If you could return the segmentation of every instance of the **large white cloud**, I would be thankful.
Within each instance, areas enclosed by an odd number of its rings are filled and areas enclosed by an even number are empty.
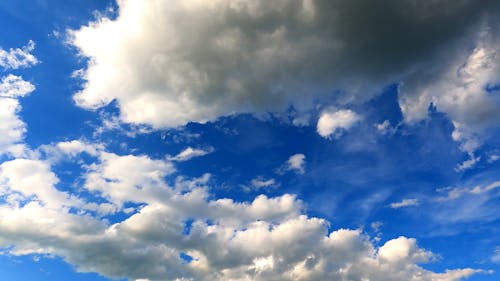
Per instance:
[[[64,192],[58,190],[57,179],[48,162],[41,160],[18,159],[2,163],[0,177],[1,198],[11,198],[0,203],[0,247],[7,247],[13,255],[38,254],[59,255],[82,271],[97,272],[109,277],[137,280],[293,280],[440,280],[447,281],[458,280],[482,271],[473,269],[449,270],[442,274],[423,269],[418,264],[434,260],[434,254],[417,246],[415,239],[401,237],[388,241],[380,247],[374,246],[367,236],[358,230],[340,229],[329,233],[327,220],[305,216],[302,203],[290,194],[272,198],[260,195],[251,202],[235,202],[229,199],[211,199],[207,186],[207,176],[193,180],[180,179],[171,187],[165,178],[175,171],[169,160],[155,160],[146,156],[118,155],[106,152],[97,145],[84,144],[78,140],[51,145],[55,148],[43,147],[45,152],[57,151],[71,157],[77,153],[86,153],[95,158],[95,163],[81,166],[87,169],[83,176],[85,180],[82,186],[72,191]],[[125,214],[124,219],[111,223],[75,195],[83,190],[89,191],[104,204],[115,205],[108,212]],[[125,208],[124,203],[135,203],[135,209]],[[192,261],[185,260],[188,255]]]
[[[156,1],[120,0],[117,19],[100,18],[96,21],[71,32],[71,42],[89,61],[83,72],[83,89],[74,97],[77,104],[86,108],[95,109],[116,100],[121,111],[121,119],[126,122],[147,124],[157,128],[181,126],[191,121],[202,122],[233,113],[279,111],[292,104],[300,111],[312,108],[313,103],[324,98],[337,103],[363,102],[379,92],[382,86],[395,82],[402,82],[400,101],[407,123],[425,118],[430,101],[436,103],[439,110],[448,112],[454,120],[474,126],[485,123],[492,124],[498,119],[498,98],[485,94],[485,86],[498,84],[498,1],[457,1],[442,0],[429,2],[408,0],[402,1],[387,0],[382,2],[305,0],[301,1],[244,1],[230,0],[208,1]]]

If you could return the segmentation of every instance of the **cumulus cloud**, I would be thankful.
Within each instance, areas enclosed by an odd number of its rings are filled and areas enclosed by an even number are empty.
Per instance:
[[[317,133],[321,136],[325,138],[329,138],[333,135],[335,139],[342,135],[343,131],[348,130],[358,122],[362,118],[352,110],[348,110],[340,109],[342,110],[333,109],[329,109],[322,112],[319,119],[317,123]]]
[[[415,239],[403,237],[390,240],[380,247],[374,246],[368,237],[358,230],[341,229],[329,232],[329,222],[323,219],[305,216],[302,201],[289,194],[271,198],[261,195],[248,202],[236,202],[228,198],[213,199],[208,191],[206,177],[199,179],[184,179],[169,187],[165,178],[176,171],[168,160],[155,160],[146,156],[118,155],[99,149],[94,164],[85,165],[84,182],[78,189],[89,191],[102,202],[116,206],[108,208],[109,214],[124,213],[124,218],[112,223],[95,214],[97,209],[79,199],[74,189],[64,192],[57,189],[58,177],[44,160],[17,159],[3,163],[0,168],[0,188],[3,200],[0,204],[0,245],[13,255],[44,254],[60,256],[83,272],[96,272],[112,278],[125,278],[133,280],[345,280],[430,280],[456,281],[482,271],[468,268],[437,273],[423,269],[418,264],[435,260],[432,253],[418,247]],[[86,150],[77,140],[54,145],[71,154]],[[132,212],[125,211],[124,203],[135,203],[138,207]]]
[[[416,206],[420,203],[418,199],[414,198],[410,199],[403,199],[402,201],[398,202],[394,202],[389,205],[391,208],[395,209],[412,206]]]
[[[26,96],[35,90],[35,86],[29,82],[26,81],[21,77],[10,74],[1,78],[0,89],[0,98],[14,98]]]
[[[41,145],[37,150],[38,153],[43,155],[45,158],[51,162],[57,162],[63,159],[68,158],[74,158],[84,153],[94,157],[98,156],[100,151],[104,150],[103,144],[97,144],[89,143],[85,141],[81,140],[72,140],[70,141],[65,141],[51,144],[47,145]]]
[[[78,200],[63,192],[58,191],[55,186],[58,182],[56,175],[50,171],[50,166],[40,160],[16,159],[11,161],[3,162],[0,166],[0,185],[2,188],[2,194],[8,197],[7,201],[15,206],[21,205],[24,200],[39,202],[52,209],[61,208],[66,205],[80,207]]]
[[[9,154],[13,156],[23,156],[27,151],[25,146],[22,142],[27,127],[18,114],[21,109],[21,106],[18,99],[28,95],[35,90],[35,86],[21,77],[11,74],[1,77],[0,86],[0,156],[3,154]],[[0,48],[0,67],[7,69],[16,69],[22,67],[30,67],[39,61],[30,52],[34,50],[35,45],[33,41],[29,41],[28,45],[20,49],[10,49],[8,52]]]
[[[495,181],[486,185],[477,185],[473,187],[455,187],[441,188],[436,191],[447,194],[443,197],[440,197],[439,201],[453,200],[457,199],[467,194],[478,195],[490,192],[500,187],[500,181]]]
[[[498,83],[498,41],[498,1],[459,1],[441,0],[432,2],[387,0],[382,2],[305,0],[301,1],[174,1],[164,2],[158,1],[118,0],[119,11],[115,19],[102,17],[77,30],[70,31],[70,41],[88,61],[82,73],[83,89],[74,96],[76,103],[84,108],[95,109],[117,100],[123,122],[147,124],[157,128],[181,126],[191,121],[204,122],[221,116],[245,112],[260,114],[269,111],[280,111],[292,105],[301,113],[313,108],[315,101],[327,101],[343,104],[363,102],[377,94],[383,86],[396,82],[401,84],[399,99],[406,122],[413,123],[426,117],[429,103],[434,102],[438,109],[448,113],[451,118],[474,128],[498,123],[498,95],[487,95],[487,89]]]
[[[208,154],[213,152],[214,150],[213,148],[201,149],[194,148],[190,147],[188,147],[175,156],[171,157],[169,157],[169,160],[176,161],[186,161],[196,157],[200,157]]]
[[[302,175],[305,171],[305,167],[306,163],[305,158],[306,158],[304,154],[298,153],[300,154],[295,154],[289,157],[285,164],[285,170],[295,171],[296,172]]]
[[[39,60],[31,53],[35,49],[35,45],[34,41],[30,40],[27,45],[21,48],[14,48],[16,49],[11,48],[7,51],[1,48],[0,49],[0,67],[7,69],[16,69],[21,68],[30,67],[37,64]]]

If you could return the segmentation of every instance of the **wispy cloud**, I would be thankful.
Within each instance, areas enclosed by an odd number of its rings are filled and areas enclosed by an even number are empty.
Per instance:
[[[394,202],[389,204],[390,207],[394,209],[403,208],[405,207],[416,206],[420,204],[419,200],[415,198],[410,198],[412,199],[403,199],[402,201],[398,202]]]
[[[190,159],[203,156],[213,152],[214,148],[210,147],[205,149],[194,148],[192,147],[188,147],[182,151],[178,154],[172,157],[168,157],[169,160],[174,161],[180,161],[178,162],[186,161],[190,160]]]

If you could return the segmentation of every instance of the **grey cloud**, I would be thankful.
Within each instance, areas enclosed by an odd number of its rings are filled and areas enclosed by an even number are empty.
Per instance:
[[[104,19],[70,32],[72,42],[89,61],[82,77],[84,81],[83,90],[75,95],[75,102],[82,107],[96,109],[116,99],[120,108],[122,121],[150,125],[157,128],[181,126],[191,121],[204,122],[221,116],[244,112],[261,113],[280,111],[291,105],[302,111],[312,110],[314,102],[359,103],[376,95],[385,84],[402,82],[400,101],[407,121],[411,122],[425,117],[429,103],[438,101],[438,109],[449,112],[453,119],[474,125],[477,118],[489,119],[499,117],[483,111],[477,105],[488,104],[489,98],[473,95],[474,104],[462,103],[454,107],[448,101],[464,79],[459,77],[456,83],[440,85],[441,80],[465,63],[472,54],[471,50],[490,36],[491,42],[485,47],[492,55],[485,63],[498,65],[496,43],[498,43],[498,1],[439,0],[435,1],[396,0],[376,1],[328,1],[324,0],[282,1],[223,1],[209,2],[187,1],[151,2],[128,0],[119,2],[120,10],[117,20]],[[484,70],[488,73],[480,83],[486,83],[498,76],[498,66]],[[476,35],[482,32],[488,35],[480,38]]]

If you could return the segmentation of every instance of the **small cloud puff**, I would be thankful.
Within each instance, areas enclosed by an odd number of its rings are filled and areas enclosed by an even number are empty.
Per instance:
[[[303,174],[305,171],[305,162],[306,164],[305,158],[306,158],[304,154],[295,154],[291,156],[290,156],[286,163],[287,167],[287,171],[288,170],[294,171],[300,174]]]
[[[317,131],[319,135],[325,138],[329,138],[333,135],[334,138],[337,138],[341,136],[343,132],[342,131],[348,130],[356,124],[362,118],[358,114],[351,110],[347,109],[343,109],[339,110],[331,108],[322,112],[319,119],[317,123]]]
[[[210,147],[206,149],[200,149],[189,147],[188,147],[174,157],[168,157],[169,160],[174,161],[178,161],[180,162],[189,160],[196,157],[200,157],[208,154],[213,152],[215,148]]]

